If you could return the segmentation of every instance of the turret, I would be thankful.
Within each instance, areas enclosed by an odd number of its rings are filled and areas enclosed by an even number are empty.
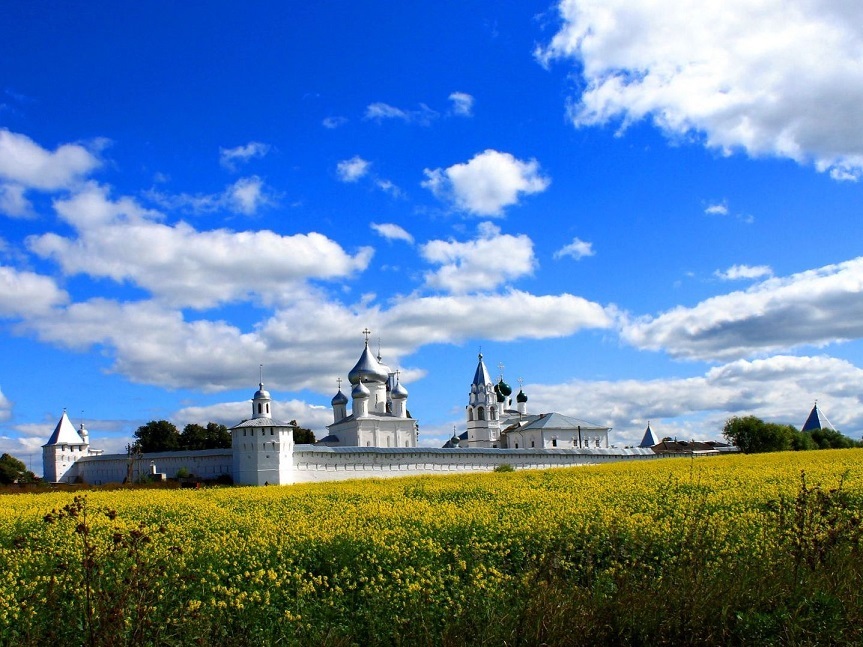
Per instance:
[[[470,388],[469,402],[466,408],[468,436],[467,447],[491,447],[496,446],[498,440],[500,427],[498,412],[498,394],[488,372],[483,360],[483,355],[479,352],[477,368]]]
[[[339,388],[337,393],[333,398],[331,402],[333,408],[334,422],[339,422],[347,417],[347,408],[348,398],[342,392],[340,388],[341,379],[339,379]]]
[[[517,405],[517,410],[519,414],[523,415],[527,415],[527,403],[528,399],[527,395],[523,391],[521,388],[516,397]]]

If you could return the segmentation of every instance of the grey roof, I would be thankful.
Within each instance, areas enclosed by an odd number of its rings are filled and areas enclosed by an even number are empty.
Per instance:
[[[829,429],[835,431],[835,427],[829,422],[826,417],[818,408],[816,402],[815,404],[802,428],[802,431],[812,431],[820,429]]]
[[[45,446],[68,444],[66,445],[78,445],[85,444],[85,442],[75,429],[68,417],[65,411],[64,411],[51,436]]]
[[[268,427],[294,427],[288,422],[262,417],[245,420],[230,428],[229,430],[243,428]]]
[[[484,386],[493,382],[488,371],[483,361],[483,356],[480,352],[478,356],[478,365],[473,380],[472,385],[479,385]]]
[[[574,418],[557,413],[549,413],[529,417],[534,419],[532,419],[518,429],[520,431],[532,429],[557,429],[574,430],[580,427],[583,429],[599,429],[606,430],[611,429],[597,424]]]
[[[661,441],[657,436],[648,423],[645,433],[638,447],[644,448],[651,447],[660,443]]]
[[[314,445],[320,445],[328,443],[337,443],[341,441],[335,434],[330,434],[315,442]]]

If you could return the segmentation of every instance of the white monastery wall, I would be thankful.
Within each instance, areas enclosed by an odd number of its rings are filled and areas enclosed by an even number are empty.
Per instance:
[[[510,464],[516,469],[539,469],[632,460],[654,459],[658,456],[651,449],[594,449],[522,450],[479,448],[454,449],[412,448],[314,447],[310,445],[295,445],[294,452],[293,482],[313,482],[375,477],[379,478],[429,474],[489,471],[502,464]]]
[[[132,480],[136,481],[143,476],[155,473],[163,473],[169,478],[176,478],[177,472],[183,467],[192,475],[205,479],[214,479],[222,475],[232,475],[233,450],[228,449],[149,453],[133,460]],[[124,482],[128,474],[129,458],[126,454],[114,454],[80,458],[67,475],[65,482],[72,482],[78,478],[89,484],[95,485]]]

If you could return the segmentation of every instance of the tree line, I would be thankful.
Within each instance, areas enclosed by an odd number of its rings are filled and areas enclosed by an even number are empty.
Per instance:
[[[128,447],[131,452],[137,453],[213,449],[231,449],[231,434],[225,425],[210,422],[205,426],[193,423],[187,424],[181,432],[172,422],[164,420],[153,420],[139,427],[134,433],[135,441]],[[294,427],[294,442],[298,444],[308,444],[316,442],[314,434],[310,429],[300,427],[295,419],[288,423]]]
[[[743,417],[733,417],[727,420],[723,432],[725,438],[744,453],[758,453],[780,451],[798,451],[820,449],[863,447],[863,441],[856,441],[833,429],[818,429],[806,432],[800,431],[791,425],[766,422],[752,415]]]

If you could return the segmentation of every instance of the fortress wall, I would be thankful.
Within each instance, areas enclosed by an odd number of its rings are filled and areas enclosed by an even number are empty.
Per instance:
[[[330,448],[296,445],[294,452],[293,482],[310,482],[365,478],[378,478],[428,474],[489,471],[502,464],[510,464],[516,469],[533,469],[596,464],[615,461],[652,459],[658,456],[650,449],[513,450],[505,449],[362,448],[344,447]]]
[[[169,478],[175,478],[179,469],[184,468],[191,474],[202,479],[214,479],[223,474],[232,474],[232,459],[233,453],[231,449],[151,453],[142,455],[132,461],[132,480],[137,481],[140,477],[151,474],[154,468],[156,473],[164,473]],[[80,477],[86,483],[96,485],[124,481],[128,473],[130,458],[125,454],[115,454],[82,458],[76,463],[74,476]]]

